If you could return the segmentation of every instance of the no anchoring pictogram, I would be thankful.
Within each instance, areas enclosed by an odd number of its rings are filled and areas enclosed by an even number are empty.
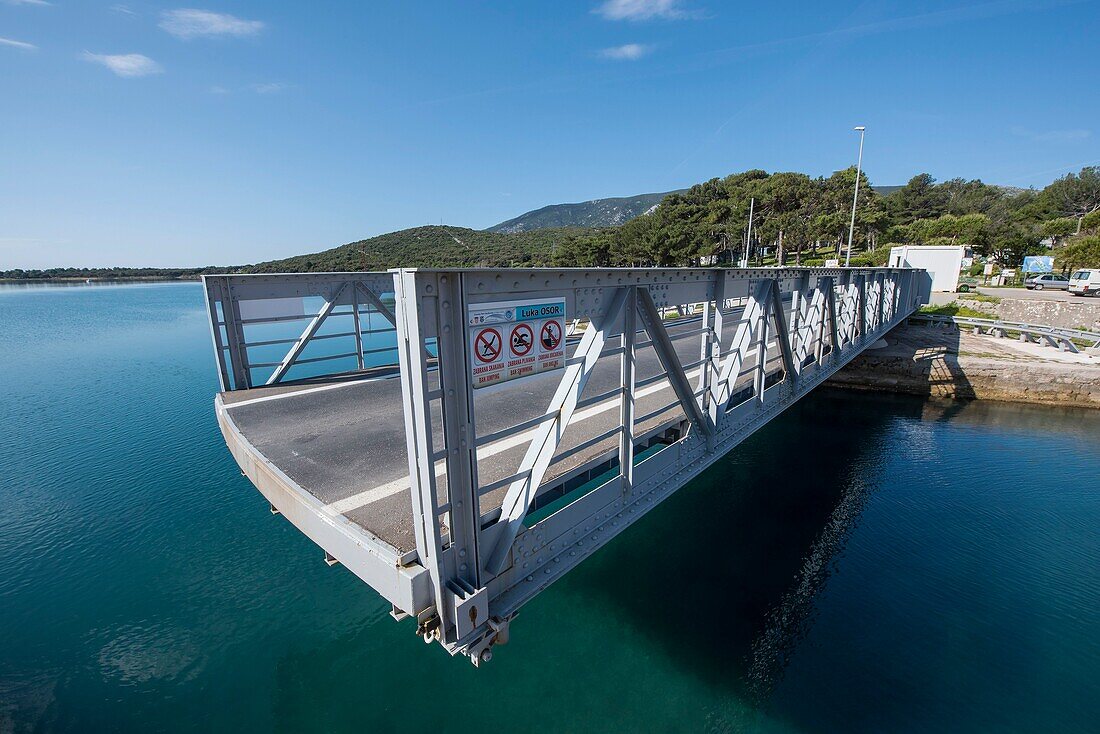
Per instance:
[[[561,323],[554,320],[550,320],[543,324],[541,331],[540,338],[543,349],[550,350],[557,348],[561,341],[562,330]]]

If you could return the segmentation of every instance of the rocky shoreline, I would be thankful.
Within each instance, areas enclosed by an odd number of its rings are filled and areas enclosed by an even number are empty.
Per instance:
[[[978,336],[949,327],[901,324],[887,335],[883,346],[866,350],[826,383],[835,387],[965,399],[980,399],[1100,409],[1100,357],[1060,352],[1055,349],[988,336]]]

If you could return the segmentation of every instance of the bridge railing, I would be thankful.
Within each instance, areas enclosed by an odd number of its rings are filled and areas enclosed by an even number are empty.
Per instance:
[[[431,576],[432,600],[415,613],[421,633],[478,662],[488,658],[492,644],[506,639],[509,621],[520,606],[643,515],[649,509],[832,374],[918,307],[927,288],[925,271],[902,269],[782,269],[464,270],[395,270],[395,308],[417,556]],[[515,394],[505,416],[491,395]]]
[[[205,275],[203,280],[221,391],[238,390],[290,381],[354,373],[370,369],[397,369],[397,336],[394,311],[394,281],[391,273],[347,273],[228,275]]]

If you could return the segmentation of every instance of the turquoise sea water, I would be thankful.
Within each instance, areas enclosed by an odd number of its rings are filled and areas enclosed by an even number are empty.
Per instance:
[[[381,598],[344,569],[323,564],[321,551],[268,507],[238,470],[219,436],[211,407],[216,381],[198,284],[0,289],[0,731],[363,731],[367,732],[658,731],[872,732],[893,731],[1095,732],[1100,718],[1100,414],[1088,412],[821,392],[801,402],[525,608],[512,626],[512,640],[481,670],[417,640],[411,623],[393,623]]]

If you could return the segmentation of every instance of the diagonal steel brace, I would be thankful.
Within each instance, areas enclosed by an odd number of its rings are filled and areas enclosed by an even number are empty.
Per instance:
[[[758,283],[745,310],[732,342],[715,386],[717,391],[710,412],[712,420],[716,422],[718,413],[717,406],[723,405],[730,396],[744,361],[745,355],[758,326],[759,319],[764,317],[764,308],[772,282],[764,279]]]
[[[361,283],[356,283],[356,287],[359,293],[363,295],[373,308],[377,311],[394,326],[397,324],[395,315],[375,293]]]
[[[700,408],[671,340],[665,328],[648,289],[638,288],[638,309],[657,355],[666,373],[670,384],[688,418],[706,435],[713,435],[714,427],[709,415],[705,415]]]
[[[344,281],[340,286],[310,322],[269,378],[265,384],[270,385],[277,383],[282,379],[298,358],[308,343],[313,337],[335,307],[348,283]]]
[[[581,360],[568,365],[546,412],[555,418],[544,423],[531,442],[517,472],[525,476],[511,484],[502,504],[499,522],[506,524],[495,543],[484,568],[494,575],[502,570],[527,513],[573,414],[590,375],[598,360],[606,341],[605,326],[614,323],[623,307],[629,289],[620,287],[616,292],[600,325],[590,322],[574,355]]]

